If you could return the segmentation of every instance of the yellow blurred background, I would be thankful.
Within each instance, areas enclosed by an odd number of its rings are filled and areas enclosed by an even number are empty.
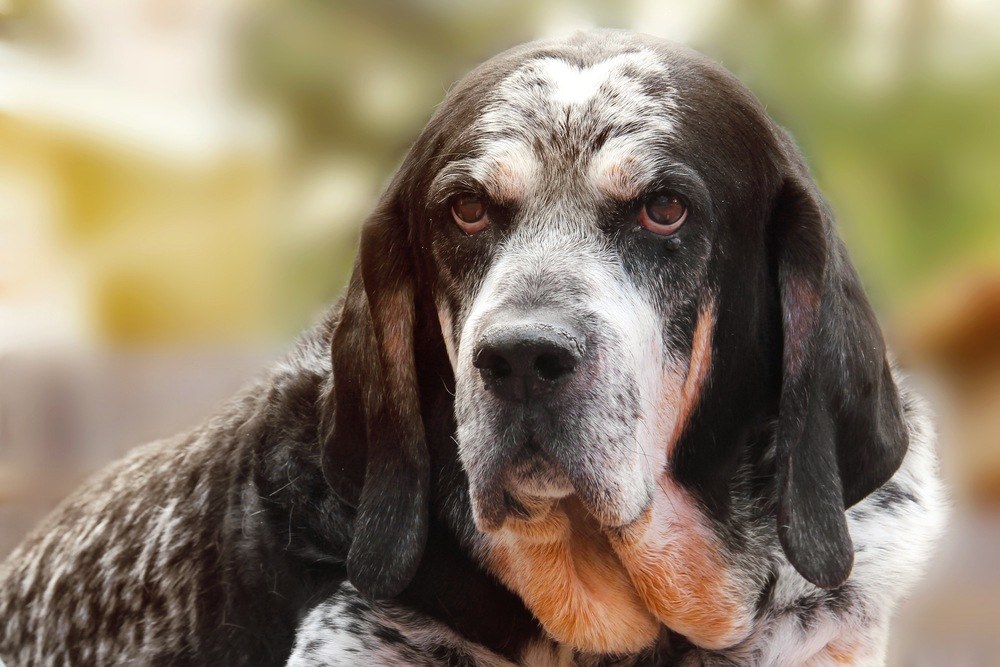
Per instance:
[[[191,427],[270,360],[334,298],[347,277],[360,223],[384,182],[451,83],[483,59],[522,41],[594,26],[630,28],[685,42],[717,58],[743,80],[798,139],[829,199],[896,352],[941,413],[942,461],[956,504],[952,530],[925,586],[902,608],[891,656],[896,665],[1000,665],[1000,292],[1000,3],[989,0],[594,1],[316,0],[0,0],[0,558],[84,476],[138,443]]]

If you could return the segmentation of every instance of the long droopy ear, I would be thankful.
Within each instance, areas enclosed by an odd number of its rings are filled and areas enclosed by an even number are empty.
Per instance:
[[[332,339],[333,389],[327,409],[322,465],[327,480],[347,503],[356,507],[352,540],[347,559],[348,578],[361,593],[375,599],[395,596],[409,584],[419,564],[427,538],[429,465],[416,373],[414,331],[417,287],[409,224],[396,187],[391,186],[363,228],[359,253]]]
[[[807,172],[786,178],[772,218],[773,244],[782,317],[783,373],[777,433],[778,536],[789,561],[803,577],[820,587],[835,588],[847,580],[853,565],[854,551],[844,511],[886,482],[898,468],[908,447],[908,436],[881,331],[829,213]]]

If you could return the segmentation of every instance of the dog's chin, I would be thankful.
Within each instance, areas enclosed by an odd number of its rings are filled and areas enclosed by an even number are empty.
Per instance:
[[[500,530],[509,517],[525,518],[528,513],[526,507],[535,505],[540,501],[557,502],[574,494],[575,490],[567,475],[543,456],[527,455],[516,457],[503,473],[497,475],[487,484],[480,485],[472,484],[470,491],[475,523],[480,530],[488,533]]]
[[[574,496],[574,489],[567,479],[563,478],[541,477],[519,477],[509,476],[504,491],[504,500],[508,516],[512,516],[524,519],[529,518],[531,514],[530,507],[537,507],[540,502],[546,506]]]
[[[581,480],[583,492],[579,492],[570,476],[545,455],[538,452],[529,452],[517,456],[499,477],[501,483],[485,488],[472,487],[471,493],[475,522],[481,531],[491,533],[502,529],[508,519],[526,518],[530,507],[537,507],[540,501],[544,504],[574,502],[599,525],[608,529],[620,529],[632,524],[641,518],[650,502],[631,502],[626,498],[617,498],[613,489],[597,489],[590,480]],[[594,497],[602,498],[600,502],[593,502]]]
[[[515,458],[508,468],[504,476],[504,487],[507,494],[515,498],[561,499],[574,493],[574,488],[566,473],[541,452],[535,450],[526,452]]]
[[[574,501],[598,525],[607,530],[624,530],[641,520],[652,503],[628,505],[626,512],[618,505],[608,507],[591,505],[584,500],[568,482],[559,482],[549,479],[520,479],[489,490],[472,488],[470,493],[475,524],[481,532],[493,533],[501,530],[508,519],[525,519],[530,512],[527,508],[537,506],[539,502],[560,504]]]

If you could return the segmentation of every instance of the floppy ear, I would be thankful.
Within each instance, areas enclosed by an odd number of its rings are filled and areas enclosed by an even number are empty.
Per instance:
[[[881,331],[829,213],[808,176],[796,175],[785,180],[772,220],[783,335],[782,382],[777,433],[778,536],[789,561],[804,578],[825,589],[841,585],[850,574],[855,556],[844,511],[887,481],[898,468],[907,449],[908,438]]]
[[[362,594],[375,598],[394,597],[409,584],[420,562],[427,537],[429,464],[417,382],[414,343],[416,278],[407,217],[392,186],[363,228],[359,252],[332,341],[333,387],[325,412],[325,437],[322,459],[324,475],[342,499],[356,508],[352,541],[347,558],[348,578]]]

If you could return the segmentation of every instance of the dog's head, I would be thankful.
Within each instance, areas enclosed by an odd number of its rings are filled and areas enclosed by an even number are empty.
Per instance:
[[[523,46],[487,62],[452,88],[401,166],[363,230],[360,252],[333,341],[334,379],[324,463],[328,480],[358,509],[348,571],[359,591],[389,597],[404,588],[414,574],[426,538],[431,472],[425,429],[453,407],[457,447],[479,531],[496,531],[529,500],[574,497],[598,525],[609,529],[630,525],[646,511],[664,478],[690,491],[708,516],[725,519],[732,477],[751,433],[776,422],[777,526],[786,556],[804,577],[820,586],[835,587],[848,576],[854,554],[843,511],[891,477],[906,449],[905,429],[879,328],[799,152],[740,83],[718,66],[691,51],[627,33],[605,32]],[[426,394],[449,388],[454,380],[455,399],[431,401]]]

